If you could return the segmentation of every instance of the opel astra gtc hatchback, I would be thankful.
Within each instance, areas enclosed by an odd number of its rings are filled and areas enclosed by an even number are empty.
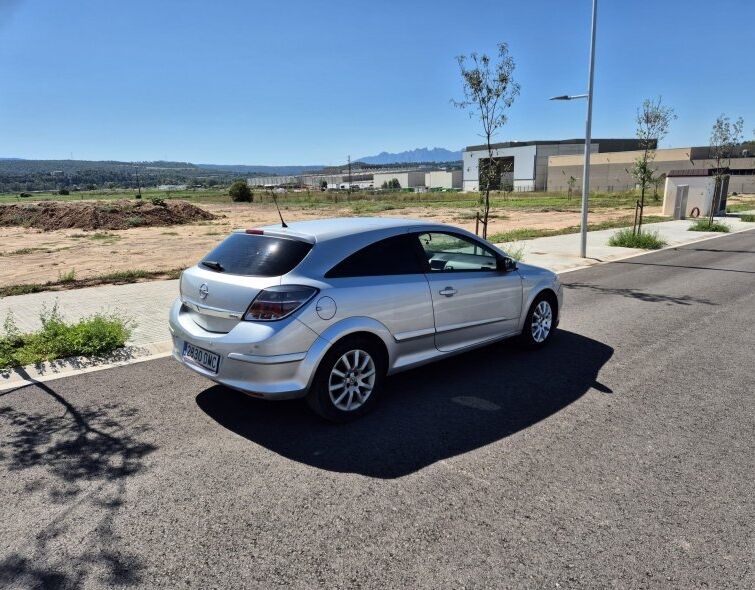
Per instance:
[[[462,229],[414,220],[383,218],[345,218],[291,223],[288,227],[274,226],[235,231],[196,265],[182,272],[179,297],[171,308],[170,322],[175,358],[209,379],[257,397],[277,399],[304,397],[315,412],[330,420],[345,421],[365,413],[377,402],[385,376],[512,336],[519,336],[524,344],[535,349],[547,343],[558,321],[563,295],[557,275],[539,267],[516,263],[500,249]]]

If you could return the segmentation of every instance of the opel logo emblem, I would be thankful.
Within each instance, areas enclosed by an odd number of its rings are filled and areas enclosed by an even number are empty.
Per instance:
[[[202,300],[206,299],[209,293],[209,289],[207,284],[203,283],[199,288],[199,295]]]

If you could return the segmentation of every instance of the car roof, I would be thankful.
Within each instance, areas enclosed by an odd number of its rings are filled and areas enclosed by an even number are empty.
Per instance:
[[[290,222],[285,229],[279,224],[264,226],[260,228],[267,234],[303,238],[309,241],[321,242],[333,239],[375,230],[386,229],[397,229],[407,227],[438,225],[421,220],[402,218],[380,217],[343,217],[335,218]]]

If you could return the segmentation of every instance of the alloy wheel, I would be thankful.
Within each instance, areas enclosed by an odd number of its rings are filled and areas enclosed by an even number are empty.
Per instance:
[[[338,359],[331,370],[328,382],[328,389],[330,398],[333,404],[337,409],[348,412],[353,411],[364,405],[372,393],[376,377],[376,368],[374,360],[366,351],[359,349],[347,351]]]
[[[531,330],[532,336],[535,342],[540,343],[544,342],[551,330],[553,314],[551,306],[548,301],[544,300],[538,303],[533,313],[531,325]]]

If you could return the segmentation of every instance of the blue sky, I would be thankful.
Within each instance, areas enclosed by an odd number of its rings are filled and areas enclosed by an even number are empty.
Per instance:
[[[351,157],[430,146],[454,149],[479,142],[477,125],[449,102],[462,94],[455,58],[460,53],[495,51],[496,42],[507,41],[517,64],[516,77],[523,89],[498,140],[556,139],[583,136],[585,101],[548,102],[551,95],[583,92],[586,86],[590,11],[590,0],[403,1],[263,2],[233,0],[106,1],[0,0],[0,157],[142,160],[165,159],[209,163],[282,164],[337,164]],[[721,112],[745,118],[747,136],[755,126],[755,61],[752,50],[755,4],[752,0],[682,1],[602,0],[599,10],[593,136],[634,136],[633,115],[643,98],[661,95],[679,114],[663,146],[706,144],[713,120]]]

